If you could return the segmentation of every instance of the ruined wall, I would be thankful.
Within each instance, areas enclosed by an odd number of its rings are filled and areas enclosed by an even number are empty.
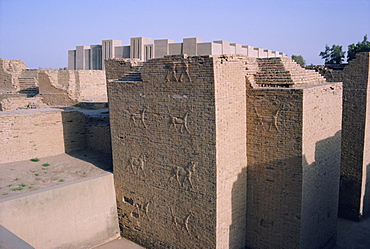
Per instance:
[[[39,95],[43,98],[43,102],[51,106],[69,106],[73,105],[78,102],[68,94],[68,89],[71,93],[75,91],[75,86],[72,82],[74,81],[74,73],[71,77],[71,82],[69,75],[65,75],[65,72],[61,73],[61,77],[64,81],[59,81],[59,71],[55,69],[51,69],[45,70],[40,71],[38,75],[39,85]]]
[[[126,73],[137,70],[141,67],[143,63],[139,60],[137,59],[129,59],[115,58],[113,59],[106,59],[105,62],[105,67],[106,79],[109,80],[118,79],[124,76]]]
[[[351,61],[343,70],[343,115],[341,170],[340,194],[339,205],[339,216],[345,218],[356,220],[360,220],[364,214],[370,212],[370,186],[369,182],[370,168],[369,170],[370,158],[369,148],[370,144],[370,127],[368,122],[370,109],[369,85],[370,81],[370,71],[369,64],[370,53],[364,52],[357,54],[355,59]]]
[[[64,153],[64,147],[63,128],[61,110],[42,109],[40,110],[21,110],[10,112],[0,112],[0,146],[2,149],[0,153],[0,163],[12,162],[15,161],[28,160],[32,158],[48,156]]]
[[[19,96],[15,96],[11,97],[9,96],[2,99],[0,97],[0,111],[11,111],[21,109],[33,109],[48,108],[47,104],[43,104],[42,99],[39,97],[31,97],[29,98],[21,95]]]
[[[110,131],[109,118],[108,120],[99,122],[88,122],[86,125],[86,137],[87,147],[100,152],[111,155],[112,154],[111,139]]]
[[[35,110],[23,110],[4,112],[0,112],[0,147],[3,148],[0,153],[0,163],[4,163],[16,161],[27,160],[37,157],[42,157],[56,155],[75,150],[88,148],[105,153],[109,158],[111,154],[110,134],[108,118],[94,118],[88,117],[79,111],[73,110],[64,111],[59,109],[37,109]]]
[[[19,60],[7,60],[0,58],[0,91],[15,92],[19,90],[19,82],[18,77],[20,77],[23,70],[28,68],[24,63],[23,61]]]
[[[86,130],[86,125],[87,119],[85,115],[78,111],[63,111],[62,114],[63,131],[64,143],[63,142],[66,153],[75,150],[82,149],[87,147]]]
[[[107,101],[106,84],[105,75],[104,71],[98,70],[63,70],[49,69],[40,71],[38,76],[39,86],[39,93],[43,98],[45,103],[55,106],[66,106],[76,104],[77,102],[90,101]]]
[[[77,89],[75,97],[79,102],[88,101],[107,101],[107,90],[106,83],[105,72],[101,70],[81,70],[77,71],[73,71],[75,74]]]

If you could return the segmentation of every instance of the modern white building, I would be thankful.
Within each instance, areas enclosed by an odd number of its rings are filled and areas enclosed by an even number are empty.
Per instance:
[[[151,38],[142,37],[130,38],[130,45],[122,46],[122,40],[103,40],[102,45],[80,46],[76,46],[76,50],[68,50],[68,70],[104,70],[104,60],[111,58],[135,58],[144,61],[154,58],[159,58],[168,55],[176,55],[180,54],[195,55],[220,55],[225,54],[244,55],[250,57],[262,58],[279,57],[287,57],[285,53],[259,48],[255,48],[251,46],[238,44],[225,41],[202,42],[202,39],[198,38],[184,38],[182,43],[176,43],[172,40],[167,39],[155,40],[153,42]]]

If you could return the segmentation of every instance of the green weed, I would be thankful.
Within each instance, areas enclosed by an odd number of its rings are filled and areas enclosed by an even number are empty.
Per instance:
[[[22,187],[20,187],[11,189],[13,191],[19,191],[23,189]]]
[[[50,166],[50,164],[49,163],[45,163],[43,164],[41,165],[45,167]]]
[[[59,182],[64,182],[66,180],[60,179]]]
[[[30,161],[35,162],[37,162],[41,160],[37,158],[33,158],[31,159],[30,160]]]

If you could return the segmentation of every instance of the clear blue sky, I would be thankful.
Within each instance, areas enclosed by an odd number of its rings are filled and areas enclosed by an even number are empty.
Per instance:
[[[284,52],[290,55],[302,55],[308,64],[324,64],[318,54],[328,45],[342,45],[345,51],[348,45],[362,40],[366,33],[370,39],[370,0],[223,0],[142,0],[0,0],[0,58],[23,60],[29,68],[57,68],[67,66],[67,51],[73,49],[78,45],[100,44],[103,39],[121,39],[124,45],[129,45],[129,38],[141,36],[156,39],[172,39],[178,42],[187,37],[200,37],[204,42],[223,40]]]

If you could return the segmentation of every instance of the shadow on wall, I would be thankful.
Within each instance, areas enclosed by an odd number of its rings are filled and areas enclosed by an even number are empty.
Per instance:
[[[333,246],[336,241],[339,193],[340,168],[341,148],[341,131],[337,131],[334,136],[316,142],[315,147],[315,161],[310,164],[307,163],[305,155],[303,158],[303,171],[302,216],[302,221],[301,243],[302,247],[313,248],[317,248],[325,246]]]
[[[366,217],[370,216],[370,165],[369,163],[366,167],[366,177],[365,182],[366,180],[365,189],[364,199],[363,210],[363,216]]]
[[[106,126],[100,126],[97,123],[94,127],[98,130],[93,133],[88,131],[92,129],[89,126],[89,119],[82,113],[78,111],[63,111],[62,114],[63,131],[65,152],[70,155],[81,160],[91,163],[100,168],[107,171],[113,172],[112,156],[111,151],[108,153],[106,147],[110,147],[110,131],[106,132],[107,128]],[[92,141],[98,141],[97,140],[104,141],[98,145],[89,143]],[[88,138],[88,136],[92,136],[93,138]]]
[[[246,201],[247,193],[246,189],[247,167],[243,168],[241,173],[238,174],[237,181],[233,183],[232,194],[232,223],[229,228],[229,248],[244,248],[246,231],[245,229],[246,225]],[[244,228],[241,231],[242,226]]]
[[[340,150],[341,132],[339,131],[334,136],[318,141],[315,145],[315,161],[308,165],[305,156],[294,156],[279,160],[274,160],[248,165],[247,169],[238,175],[238,180],[233,184],[232,199],[232,223],[229,236],[229,248],[240,249],[243,244],[237,241],[239,237],[239,233],[244,232],[243,237],[247,239],[246,245],[252,248],[294,248],[298,247],[305,248],[320,248],[329,244],[333,245],[336,239],[340,167]],[[247,185],[246,217],[240,217],[244,201],[240,197],[245,195],[243,185]],[[234,229],[241,221],[247,224],[246,231],[238,231]],[[247,170],[247,182],[244,178]]]

